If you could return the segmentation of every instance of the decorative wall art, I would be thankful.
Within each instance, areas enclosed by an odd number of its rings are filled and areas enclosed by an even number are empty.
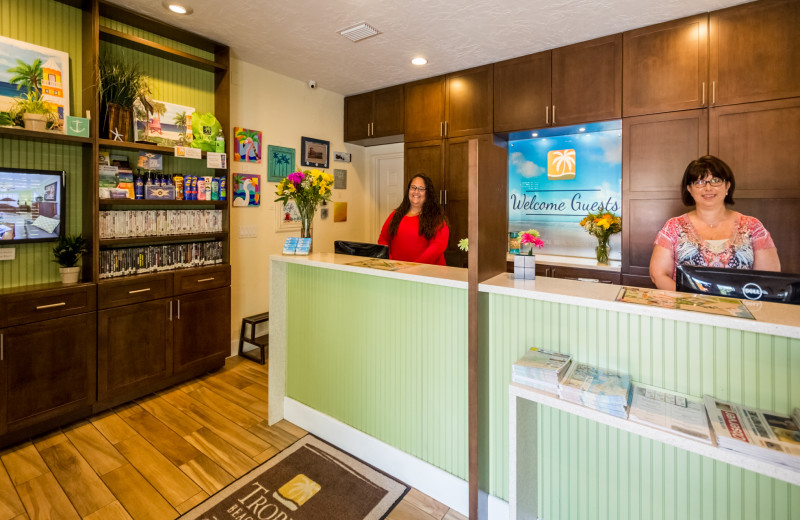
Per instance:
[[[233,173],[233,199],[232,206],[237,207],[252,207],[260,205],[260,175],[251,174]]]
[[[334,161],[351,163],[351,155],[350,153],[340,152],[334,152]]]
[[[299,230],[301,226],[300,219],[300,215],[296,203],[293,201],[289,201],[284,204],[280,201],[275,203],[276,225],[276,231],[281,232],[286,231]]]
[[[347,222],[347,202],[334,202],[333,221],[336,222]]]
[[[334,184],[333,189],[347,189],[347,170],[341,169],[334,169]]]
[[[138,100],[134,104],[134,140],[138,142],[147,142],[166,147],[187,146],[193,139],[192,120],[195,109],[193,108],[162,101],[152,100],[153,112],[149,113]]]
[[[54,105],[62,128],[69,113],[70,86],[69,79],[69,57],[68,53],[0,36],[0,98],[0,111],[7,111],[13,106],[16,99],[25,98],[28,93],[40,95],[42,99]]]
[[[235,162],[250,162],[261,163],[262,139],[262,132],[238,127],[234,127],[235,152],[233,155]]]
[[[295,170],[295,149],[291,148],[272,145],[268,145],[268,182],[279,182]]]
[[[329,160],[329,141],[325,141],[306,137],[302,137],[301,142],[301,165],[319,168],[328,168]]]

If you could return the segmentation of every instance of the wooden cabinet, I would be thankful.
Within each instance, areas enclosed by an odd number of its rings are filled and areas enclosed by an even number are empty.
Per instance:
[[[95,398],[96,338],[96,313],[91,312],[34,322],[0,329],[0,435],[9,434],[9,441],[0,436],[0,444],[14,443],[13,432],[33,432],[37,425],[44,425],[38,431],[90,414]]]
[[[493,120],[493,85],[492,64],[433,78],[413,82],[405,85],[405,142],[430,140],[451,137],[459,137],[492,132]]]
[[[344,141],[356,144],[371,145],[386,144],[403,141],[404,128],[404,86],[400,85],[345,98],[344,103]]]
[[[709,67],[711,86],[711,105],[725,105],[800,96],[800,33],[797,29],[800,25],[800,3],[795,0],[754,2],[717,11],[711,13],[709,25]]]
[[[177,313],[173,322],[174,332],[174,358],[173,366],[175,373],[191,372],[211,363],[217,366],[222,366],[226,356],[230,354],[230,286],[217,289],[207,290],[176,296],[175,300]]]
[[[623,34],[623,84],[622,113],[624,117],[707,107],[710,94],[708,79],[708,15],[704,14],[629,31]]]
[[[508,132],[612,119],[621,117],[622,75],[622,34],[610,36],[494,64],[494,132]]]

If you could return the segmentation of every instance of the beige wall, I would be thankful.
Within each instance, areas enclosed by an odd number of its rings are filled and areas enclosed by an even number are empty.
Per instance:
[[[233,59],[232,64],[231,109],[231,125],[262,131],[262,160],[261,164],[231,162],[231,173],[261,174],[261,205],[253,208],[230,207],[230,227],[232,282],[232,340],[238,340],[242,317],[269,310],[269,255],[280,254],[286,237],[299,235],[299,231],[277,232],[274,197],[275,183],[267,183],[267,145],[274,145],[294,148],[299,167],[301,136],[330,141],[331,156],[327,172],[332,173],[334,168],[347,170],[347,189],[333,190],[332,202],[348,202],[347,222],[334,223],[332,203],[327,220],[321,220],[318,211],[313,224],[313,250],[319,252],[333,252],[333,241],[337,239],[374,242],[378,238],[371,236],[371,223],[374,219],[374,207],[371,200],[373,186],[366,172],[365,148],[343,143],[343,96],[324,89],[324,84],[312,90],[303,82]],[[333,162],[333,150],[352,153],[352,163]],[[239,238],[241,225],[255,227],[256,238]],[[227,136],[233,135],[229,128]]]

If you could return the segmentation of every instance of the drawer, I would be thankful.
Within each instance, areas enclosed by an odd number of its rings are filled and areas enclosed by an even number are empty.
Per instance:
[[[105,309],[163,298],[171,297],[173,292],[173,273],[157,273],[137,276],[115,280],[103,281],[98,283],[98,308]]]
[[[175,279],[175,296],[179,295],[223,287],[230,286],[230,265],[226,264],[179,271],[174,273]]]
[[[96,289],[94,284],[82,284],[75,286],[11,294],[0,299],[0,315],[4,315],[2,326],[12,326],[89,312],[96,310]]]

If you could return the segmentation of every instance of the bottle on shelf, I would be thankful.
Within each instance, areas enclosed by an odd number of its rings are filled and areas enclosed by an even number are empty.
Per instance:
[[[212,181],[211,196],[211,200],[220,200],[220,187],[219,178],[213,176]]]
[[[219,178],[219,200],[221,201],[225,201],[227,197],[227,180],[225,176]]]
[[[137,174],[134,179],[134,195],[136,200],[140,200],[144,199],[144,175],[143,170],[139,169]]]
[[[198,177],[196,183],[197,191],[197,195],[196,200],[205,200],[205,177]]]

